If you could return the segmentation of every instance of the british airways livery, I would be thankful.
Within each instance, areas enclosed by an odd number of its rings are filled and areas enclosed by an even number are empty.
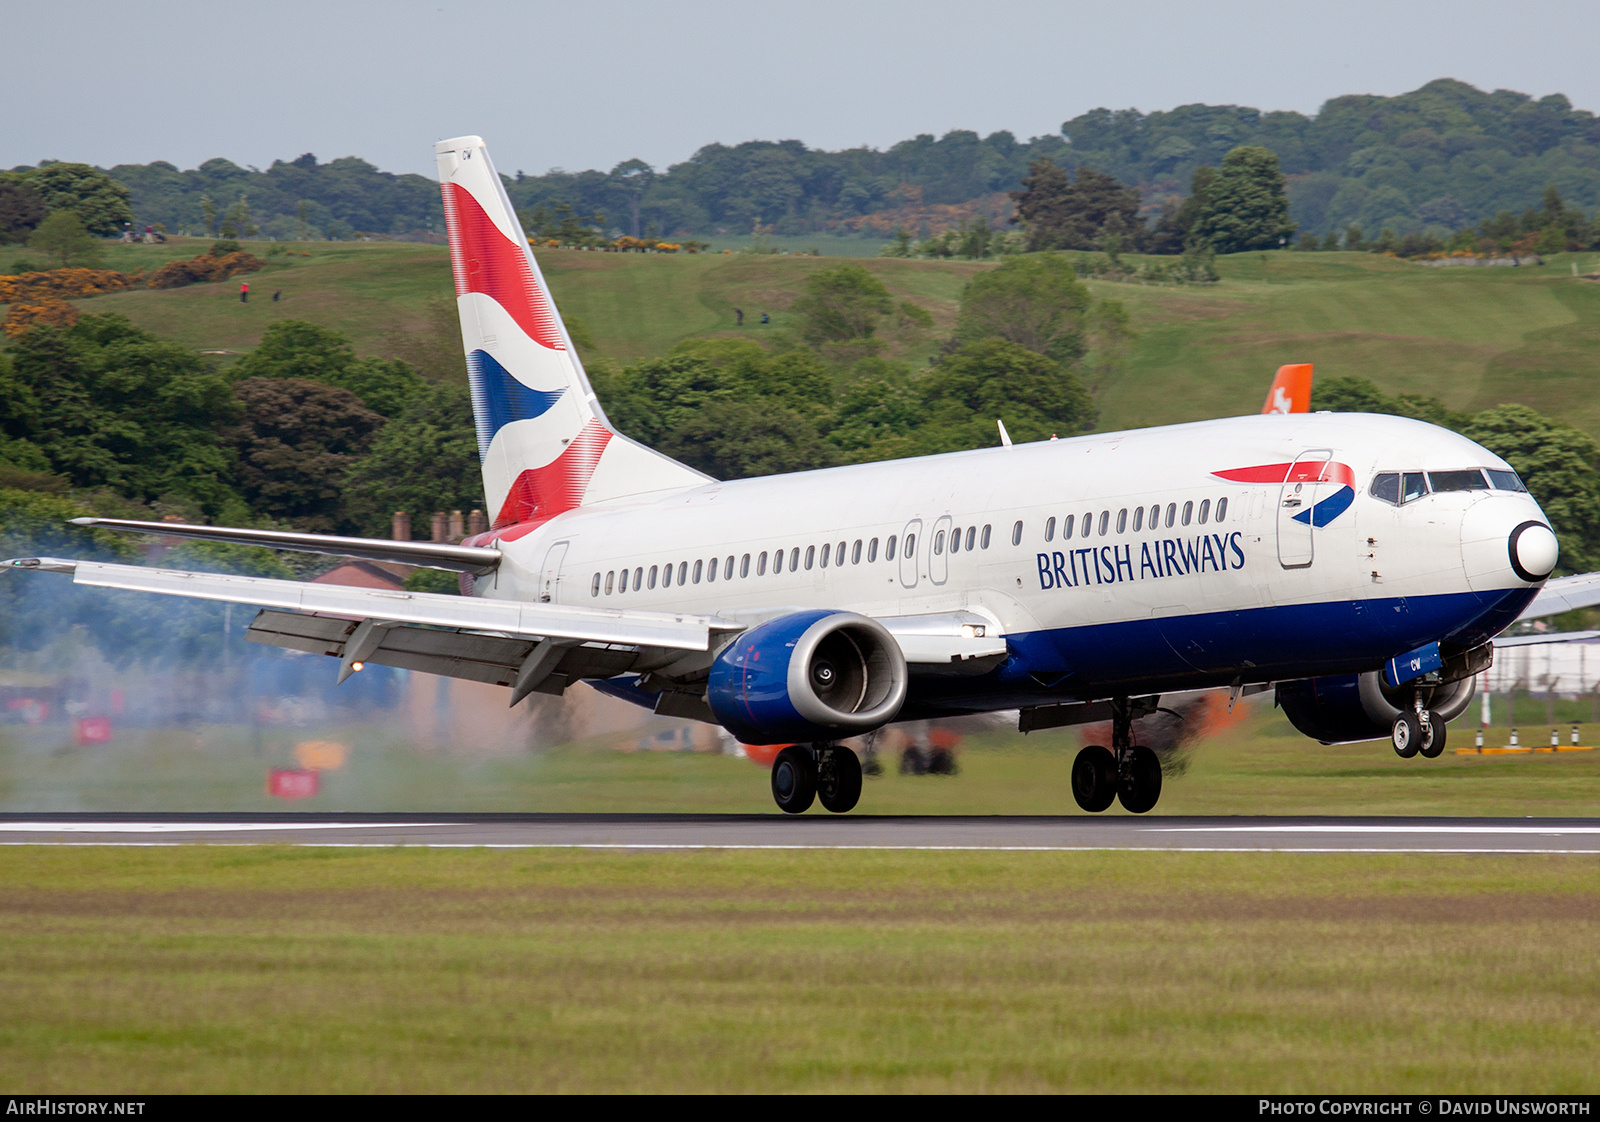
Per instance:
[[[748,744],[785,744],[770,773],[773,796],[784,812],[852,810],[861,794],[861,765],[844,742],[899,721],[1017,709],[1023,731],[1109,720],[1111,744],[1083,748],[1072,769],[1072,795],[1085,811],[1152,809],[1162,776],[1155,753],[1134,742],[1133,722],[1175,693],[1228,688],[1235,697],[1270,689],[1298,730],[1325,743],[1389,738],[1400,756],[1438,756],[1448,721],[1465,710],[1499,633],[1515,621],[1600,601],[1600,577],[1548,579],[1558,562],[1557,536],[1508,463],[1471,441],[1433,425],[1390,416],[1308,413],[1310,366],[1283,367],[1262,414],[729,482],[715,481],[617,433],[596,399],[482,141],[469,135],[436,146],[491,529],[458,545],[92,519],[100,527],[405,562],[458,572],[464,596],[404,593],[45,558],[13,559],[10,567],[70,573],[77,583],[261,605],[249,639],[338,658],[340,681],[369,662],[505,685],[513,706],[533,692],[558,694],[579,681],[657,712],[717,723]]]

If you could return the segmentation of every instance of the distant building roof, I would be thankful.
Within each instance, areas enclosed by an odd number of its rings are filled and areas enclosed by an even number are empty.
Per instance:
[[[313,579],[312,583],[319,583],[378,589],[397,590],[403,587],[405,577],[412,571],[413,567],[387,562],[360,560],[349,560]]]

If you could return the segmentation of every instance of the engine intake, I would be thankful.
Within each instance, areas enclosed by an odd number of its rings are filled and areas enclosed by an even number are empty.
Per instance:
[[[896,640],[882,625],[866,617],[845,611],[813,610],[793,613],[759,625],[739,635],[713,662],[706,697],[716,719],[745,743],[764,744],[830,740],[871,731],[892,719],[905,699],[908,677],[905,659]]]
[[[1414,686],[1406,685],[1393,690],[1385,684],[1381,670],[1357,675],[1338,675],[1281,683],[1277,686],[1277,701],[1294,727],[1303,734],[1326,744],[1347,743],[1388,737],[1403,707],[1409,708]],[[1460,715],[1474,696],[1476,677],[1471,675],[1424,688],[1424,702],[1435,718],[1446,722]]]

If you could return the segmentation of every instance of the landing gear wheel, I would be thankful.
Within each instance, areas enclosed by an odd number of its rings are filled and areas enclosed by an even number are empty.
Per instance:
[[[817,796],[824,808],[833,813],[847,813],[856,806],[862,790],[862,767],[854,751],[846,747],[838,746],[824,750],[818,771]]]
[[[1075,759],[1071,774],[1071,783],[1074,799],[1085,812],[1096,813],[1106,810],[1116,798],[1117,781],[1115,760],[1110,751],[1103,747],[1090,745],[1082,749]]]
[[[816,767],[809,749],[800,745],[791,745],[782,750],[775,759],[771,774],[771,785],[774,798],[780,809],[791,814],[800,814],[810,807],[816,794]]]
[[[1413,711],[1404,711],[1396,718],[1392,727],[1391,737],[1394,750],[1400,758],[1410,758],[1416,755],[1422,743],[1424,732],[1417,714]]]
[[[1430,714],[1425,726],[1419,749],[1420,754],[1425,758],[1436,758],[1441,755],[1445,747],[1446,735],[1446,727],[1444,722]]]
[[[1146,813],[1155,806],[1161,793],[1162,775],[1159,759],[1150,748],[1137,746],[1128,749],[1117,791],[1118,798],[1125,810],[1137,814]]]

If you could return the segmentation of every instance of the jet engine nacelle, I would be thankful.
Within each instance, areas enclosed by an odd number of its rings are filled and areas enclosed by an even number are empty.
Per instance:
[[[1278,684],[1277,701],[1294,727],[1305,735],[1326,744],[1348,743],[1390,737],[1394,722],[1405,708],[1411,708],[1415,687],[1410,685],[1392,689],[1384,682],[1381,670],[1357,675],[1328,676]],[[1424,689],[1424,703],[1434,718],[1446,722],[1462,714],[1475,693],[1476,675],[1470,674],[1456,680]]]
[[[707,700],[718,721],[744,743],[759,744],[828,741],[869,732],[893,719],[905,699],[908,678],[905,658],[896,640],[882,625],[866,617],[845,611],[809,610],[773,619],[743,632],[716,657],[709,676]]]

